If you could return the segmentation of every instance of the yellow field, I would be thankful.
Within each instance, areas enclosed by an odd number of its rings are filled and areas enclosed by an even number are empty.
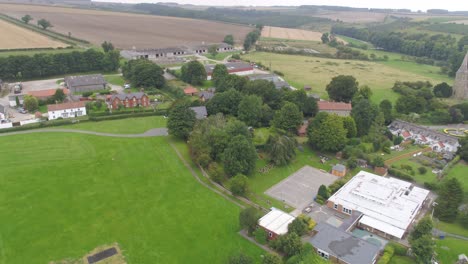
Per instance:
[[[15,25],[2,20],[0,20],[0,36],[2,36],[0,42],[0,49],[15,49],[38,48],[51,48],[66,47],[67,45],[63,43],[53,40],[47,37],[35,32]]]
[[[264,26],[262,32],[261,36],[268,38],[284,39],[291,40],[297,40],[312,41],[321,42],[321,38],[322,34],[321,32],[304,30],[299,29],[287,28],[276,27]],[[338,39],[346,44],[344,40],[338,38]]]

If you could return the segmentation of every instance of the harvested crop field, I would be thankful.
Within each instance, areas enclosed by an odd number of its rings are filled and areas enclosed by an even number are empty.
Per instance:
[[[65,34],[69,32],[75,37],[87,40],[94,44],[100,44],[104,41],[111,41],[117,48],[128,49],[133,47],[140,48],[160,48],[164,47],[197,44],[204,42],[221,42],[227,34],[233,34],[237,43],[242,43],[243,38],[252,29],[248,27],[209,21],[171,17],[167,17],[103,11],[44,6],[5,4],[0,4],[1,12],[16,18],[29,14],[36,19],[44,18],[50,21],[54,26],[52,30]]]
[[[347,11],[343,11],[341,12],[334,12],[318,14],[313,14],[310,16],[317,17],[326,18],[334,20],[338,20],[343,21],[349,23],[366,23],[379,22],[383,22],[387,14],[383,13],[371,12],[363,12]]]
[[[317,41],[321,41],[321,39],[322,33],[318,32],[304,30],[298,29],[287,28],[275,27],[265,26],[262,31],[262,37],[282,39],[298,40]]]
[[[15,25],[7,22],[3,20],[0,20],[0,36],[2,36],[2,40],[0,42],[0,50],[5,49],[19,49],[42,48],[51,48],[66,47],[67,44],[51,39],[45,36],[35,32]]]

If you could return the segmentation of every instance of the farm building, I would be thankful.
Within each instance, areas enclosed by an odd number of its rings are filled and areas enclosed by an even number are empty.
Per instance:
[[[340,177],[344,177],[346,174],[346,166],[345,166],[341,164],[337,164],[332,167],[332,171],[331,173],[336,176]]]
[[[205,44],[188,47],[188,49],[191,53],[198,54],[203,54],[208,53],[210,47],[212,46],[216,46],[218,52],[229,52],[234,50],[233,46],[230,45],[225,43],[214,43],[212,44]]]
[[[179,47],[167,47],[169,48],[151,49],[143,49],[139,50],[135,49],[131,50],[125,50],[121,51],[121,56],[125,58],[130,60],[133,59],[153,59],[166,58],[178,56],[182,55],[186,55],[188,52],[185,48]]]
[[[409,140],[413,139],[416,144],[423,145],[427,145],[431,147],[433,151],[440,152],[453,153],[457,151],[459,146],[460,146],[457,138],[434,130],[413,124],[405,121],[399,120],[394,120],[388,127],[392,134],[398,136],[402,136],[405,140]]]
[[[229,74],[235,74],[240,76],[251,75],[255,72],[253,66],[247,63],[241,62],[229,62],[224,64],[225,65],[227,69]],[[207,80],[211,80],[213,71],[216,65],[206,65],[205,68],[207,75]]]
[[[95,74],[93,75],[71,76],[69,76],[65,77],[64,81],[66,86],[70,91],[70,92],[77,93],[95,91],[106,89],[107,82],[105,81],[104,77],[100,74]]]
[[[374,264],[380,252],[380,248],[379,247],[364,240],[353,236],[348,233],[326,223],[319,223],[314,230],[315,235],[308,241],[314,248],[321,257],[334,263],[361,264]]]
[[[198,92],[199,92],[197,88],[190,86],[188,86],[188,87],[184,89],[184,94],[189,96],[193,96],[198,94]]]
[[[24,96],[23,94],[19,94],[17,95],[12,95],[8,97],[9,99],[9,103],[10,107],[14,107],[18,106],[17,103],[17,99],[18,97],[18,101],[20,105],[22,105],[24,101]]]
[[[355,211],[360,211],[363,215],[358,221],[358,226],[380,236],[391,239],[395,238],[400,239],[406,234],[409,227],[414,221],[423,207],[426,205],[429,191],[415,186],[411,183],[394,178],[385,178],[362,170],[327,200],[328,207],[346,215],[350,215]]]
[[[149,99],[148,97],[145,93],[139,92],[136,93],[122,94],[111,95],[107,100],[107,102],[109,109],[118,109],[120,105],[126,108],[145,107],[149,106]]]
[[[190,109],[191,109],[195,112],[196,116],[196,120],[197,118],[198,120],[206,118],[208,114],[207,115],[207,110],[205,106],[200,106],[196,107],[190,107]]]
[[[349,116],[351,112],[353,106],[349,103],[339,102],[319,101],[317,103],[319,111],[320,112],[326,112],[332,114],[336,114],[340,116]]]
[[[248,76],[248,78],[250,81],[261,80],[266,80],[272,82],[274,82],[273,83],[277,89],[286,88],[290,89],[292,87],[286,81],[279,76],[275,74],[258,74],[254,75]]]
[[[266,231],[268,235],[268,239],[272,240],[277,238],[277,236],[286,234],[288,231],[288,225],[296,218],[291,215],[273,207],[272,206],[271,211],[258,220],[258,224],[260,228],[262,228]]]
[[[27,94],[35,97],[39,100],[46,100],[54,96],[56,92],[57,89],[47,89],[47,90],[29,91],[28,90]],[[63,90],[64,94],[67,95],[69,94],[69,89],[60,89]]]
[[[84,100],[79,102],[71,102],[59,104],[47,105],[48,115],[49,120],[54,120],[60,118],[73,118],[86,115],[86,109]]]

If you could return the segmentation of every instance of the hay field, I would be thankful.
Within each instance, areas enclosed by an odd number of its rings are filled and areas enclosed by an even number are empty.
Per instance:
[[[261,37],[272,38],[282,39],[295,40],[317,41],[321,41],[321,39],[322,33],[318,32],[304,30],[298,29],[287,28],[275,27],[265,26],[262,31]]]
[[[7,22],[3,20],[0,20],[0,34],[1,38],[0,45],[0,49],[15,49],[38,48],[51,48],[66,47],[67,44],[51,39],[45,36],[35,32],[15,25]]]
[[[201,20],[125,13],[46,6],[0,4],[1,12],[16,18],[29,14],[36,19],[45,18],[53,24],[52,30],[65,34],[69,32],[75,37],[87,40],[94,44],[99,45],[105,40],[110,41],[118,48],[126,49],[134,47],[141,48],[158,48],[194,44],[200,44],[204,42],[221,42],[227,34],[233,34],[237,43],[242,43],[244,37],[252,29],[248,27]]]
[[[330,12],[318,14],[311,14],[311,16],[316,17],[326,18],[334,20],[338,20],[343,21],[349,23],[364,23],[383,22],[386,16],[388,16],[384,13],[370,12],[340,11],[342,12]]]

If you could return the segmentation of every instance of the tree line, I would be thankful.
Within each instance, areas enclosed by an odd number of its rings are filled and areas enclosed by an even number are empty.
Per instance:
[[[40,78],[60,75],[74,73],[96,71],[116,71],[119,67],[119,63],[120,55],[118,51],[111,51],[104,53],[93,49],[89,49],[83,52],[75,51],[68,53],[51,54],[43,53],[36,54],[32,56],[21,55],[4,57],[0,58],[0,77],[5,80],[17,81],[25,79]]]
[[[346,36],[369,42],[373,44],[377,47],[382,48],[388,51],[400,53],[417,57],[425,57],[441,61],[448,61],[450,65],[449,74],[454,76],[463,59],[466,47],[468,43],[468,37],[464,37],[458,41],[454,36],[440,34],[434,35],[423,33],[414,34],[401,32],[388,32],[366,28],[360,28],[341,25],[334,25],[331,30],[332,33]]]

